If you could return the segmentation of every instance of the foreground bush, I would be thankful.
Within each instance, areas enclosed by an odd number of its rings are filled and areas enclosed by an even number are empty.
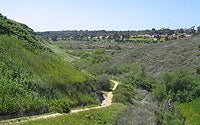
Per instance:
[[[66,113],[70,112],[69,101],[65,99],[61,99],[59,100],[55,100],[50,103],[49,110],[51,112]]]

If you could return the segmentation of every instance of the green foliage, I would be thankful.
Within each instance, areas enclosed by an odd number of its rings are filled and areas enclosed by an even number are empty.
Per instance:
[[[134,86],[138,88],[140,88],[144,89],[148,91],[151,91],[156,81],[148,74],[146,72],[144,69],[144,68],[137,67],[133,67],[129,72],[125,74],[126,83],[132,84]]]
[[[200,74],[200,68],[199,66],[196,70],[196,74]]]
[[[166,125],[185,125],[185,119],[181,112],[180,113],[180,109],[172,107],[168,108],[164,108],[160,110],[162,111],[159,112],[161,119],[160,117],[161,121],[161,124]]]
[[[104,49],[98,49],[96,50],[95,50],[91,52],[86,52],[81,55],[81,59],[75,62],[74,63],[75,67],[76,67],[80,70],[85,70],[94,75],[100,75],[105,73],[107,67],[106,63],[113,58],[110,58],[112,57],[106,54]]]
[[[109,91],[110,91],[111,88],[111,84],[108,76],[106,75],[101,75],[103,76],[98,76],[96,80],[96,82],[99,86],[100,90]]]
[[[87,75],[79,71],[73,67],[69,64],[65,62],[51,51],[45,47],[43,47],[43,40],[35,35],[35,34],[31,29],[24,25],[8,19],[0,15],[0,115],[3,116],[9,115],[16,116],[23,116],[29,114],[35,114],[44,113],[50,111],[68,112],[70,106],[71,107],[86,105],[91,104],[97,104],[98,102],[95,98],[95,85],[94,78]],[[69,98],[67,99],[71,101],[63,101],[64,98]]]
[[[196,67],[199,66],[200,58],[198,58],[199,56],[199,52],[197,48],[199,45],[200,40],[200,36],[196,36],[191,38],[187,38],[171,41],[173,42],[168,42],[153,44],[138,44],[132,45],[127,43],[122,46],[129,46],[130,49],[125,49],[125,51],[123,51],[115,55],[114,59],[111,63],[115,65],[129,64],[133,64],[145,66],[145,70],[149,73],[158,78],[159,77],[164,73],[162,72],[168,72],[173,71],[179,67],[183,66],[188,67],[189,70],[194,73],[196,72]]]
[[[97,50],[93,50],[95,51],[91,53],[85,53],[80,57],[88,60],[93,64],[95,64],[109,61],[110,56],[109,58],[105,53],[105,50],[101,49],[95,49]]]
[[[181,109],[181,110],[183,114],[187,119],[191,125],[198,125],[196,124],[200,123],[200,107],[199,109],[200,102],[200,98],[196,99],[195,99],[190,102],[179,104],[176,105]]]
[[[161,38],[160,40],[159,38],[159,42],[165,42],[166,41],[165,38]]]
[[[138,38],[129,38],[127,41],[138,43],[152,43],[153,41],[153,39],[151,38],[146,38],[140,37]]]
[[[37,37],[34,31],[24,24],[18,23],[12,20],[8,19],[4,16],[0,16],[0,34],[7,35],[13,35],[17,36],[20,40],[24,40],[26,41],[25,46],[28,49],[33,52],[37,52],[37,50],[40,50],[51,51],[47,48],[44,47],[39,43],[43,41],[41,38]]]
[[[132,100],[135,94],[133,86],[126,84],[119,84],[117,88],[113,93],[114,97],[113,95],[113,102],[119,102],[125,104],[133,104],[133,100]]]
[[[196,76],[188,72],[186,68],[180,68],[173,72],[169,73],[165,73],[161,78],[161,79],[158,84],[154,87],[153,92],[154,95],[161,105],[162,105],[160,110],[159,113],[161,123],[166,125],[170,124],[171,125],[175,124],[182,125],[186,123],[184,116],[189,119],[193,119],[192,115],[190,115],[199,109],[200,108],[195,107],[196,104],[198,99],[195,99],[200,97],[200,92],[199,94],[200,88],[200,79],[197,74]],[[174,101],[173,102],[176,105],[170,105],[172,106],[167,105],[166,100],[170,98]],[[194,123],[198,123],[198,120],[194,120]],[[178,108],[175,102],[175,101],[178,102]],[[186,109],[189,108],[190,105],[191,109]],[[192,113],[189,115],[187,114]]]
[[[74,125],[108,125],[112,125],[113,123],[113,119],[116,114],[122,110],[125,106],[121,104],[113,104],[112,106],[106,107],[104,108],[91,110],[78,113],[67,115],[59,116],[55,118],[40,120],[33,121],[26,123],[22,123],[20,124],[27,125],[61,125],[65,124]]]
[[[0,59],[2,60],[0,63],[0,76],[1,80],[0,84],[1,88],[1,99],[2,104],[0,110],[1,115],[17,114],[21,115],[31,113],[35,113],[44,112],[41,110],[45,109],[45,113],[48,109],[48,100],[60,98],[70,94],[74,101],[74,102],[79,101],[75,106],[82,105],[82,101],[86,104],[94,104],[96,101],[96,99],[90,95],[90,100],[81,100],[77,100],[76,96],[72,97],[74,95],[81,93],[89,94],[93,92],[95,84],[91,77],[86,77],[85,75],[64,62],[55,55],[54,54],[41,51],[37,54],[35,54],[23,47],[25,41],[21,41],[14,36],[1,36],[0,38],[1,54]]]
[[[155,88],[154,87],[152,94],[153,92],[153,94],[159,102],[164,102],[168,96],[167,93],[165,85],[161,83],[158,83]]]
[[[39,95],[40,91],[36,91],[37,83],[36,85],[32,84],[35,82],[31,80],[32,79],[26,76],[20,77],[20,79],[9,80],[2,77],[1,79],[0,86],[0,105],[1,103],[0,110],[0,114],[3,115],[13,115],[15,114],[22,115],[26,113],[37,113],[42,111],[42,109],[46,109],[46,103]],[[40,89],[39,87],[38,90]]]
[[[50,103],[49,107],[49,111],[51,112],[66,113],[70,112],[69,104],[69,100],[64,99],[60,99],[58,100],[54,100]]]
[[[180,68],[182,69],[179,69],[174,72],[170,73],[166,73],[162,78],[160,84],[157,85],[157,87],[154,92],[155,92],[156,97],[160,100],[158,101],[164,100],[167,96],[165,95],[168,95],[168,98],[172,98],[175,101],[182,102],[186,102],[191,101],[191,100],[199,97],[200,85],[194,76],[190,73],[185,70],[186,69]]]

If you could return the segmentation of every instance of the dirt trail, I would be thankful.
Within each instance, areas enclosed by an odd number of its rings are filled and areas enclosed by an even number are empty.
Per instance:
[[[47,114],[36,116],[27,117],[21,118],[13,119],[2,121],[0,121],[0,124],[4,124],[2,125],[7,124],[5,125],[10,124],[15,124],[27,122],[32,121],[43,119],[53,118],[58,116],[65,115],[67,114],[56,113],[54,114]],[[99,106],[88,108],[80,109],[70,110],[72,111],[68,114],[72,114],[85,111],[90,110],[102,108],[109,106],[112,104],[112,100],[113,94],[112,92],[116,89],[119,83],[119,82],[113,80],[109,80],[114,83],[114,87],[112,89],[112,91],[111,91],[106,94],[104,94],[104,98],[105,98],[103,102],[102,101],[101,106]]]
[[[115,84],[113,88],[112,87],[112,91],[111,91],[106,94],[104,94],[104,98],[105,98],[101,104],[101,106],[94,107],[90,108],[79,109],[75,110],[71,110],[70,114],[71,112],[71,114],[80,112],[94,109],[97,109],[109,106],[112,104],[112,100],[113,94],[112,92],[116,89],[119,83],[117,81],[111,80],[109,80]]]

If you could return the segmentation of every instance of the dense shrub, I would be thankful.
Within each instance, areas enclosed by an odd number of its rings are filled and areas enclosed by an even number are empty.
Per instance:
[[[133,104],[133,100],[132,100],[135,94],[135,93],[134,89],[132,85],[124,84],[119,84],[117,88],[113,93],[114,97],[113,95],[113,102],[119,102],[125,104]]]
[[[66,113],[70,112],[69,101],[70,100],[65,99],[61,99],[59,100],[55,100],[50,103],[49,107],[49,111],[52,112]]]
[[[110,91],[111,89],[111,84],[108,76],[106,75],[101,75],[103,76],[98,76],[96,80],[96,82],[98,85],[100,89],[101,90]]]
[[[0,105],[1,103],[0,110],[0,115],[14,115],[18,114],[21,115],[26,114],[37,113],[41,112],[42,107],[43,109],[47,107],[44,107],[45,104],[46,106],[44,99],[39,96],[39,92],[33,90],[36,86],[32,85],[34,84],[27,86],[29,85],[25,83],[33,83],[33,81],[31,79],[24,76],[19,79],[9,80],[8,80],[4,78],[1,78],[0,85]]]
[[[183,115],[180,111],[180,109],[172,107],[170,109],[168,108],[162,108],[160,112],[159,113],[159,120],[161,124],[166,125],[185,125],[185,119]]]
[[[200,68],[199,66],[196,70],[196,74],[200,74]]]
[[[132,68],[129,72],[125,74],[125,79],[127,83],[131,84],[136,87],[139,88],[144,89],[148,91],[152,91],[152,89],[154,85],[156,82],[153,77],[150,76],[144,69],[145,68],[136,67],[136,66]]]
[[[164,74],[161,79],[159,84],[155,87],[154,94],[160,102],[167,98],[171,98],[175,101],[182,102],[187,102],[199,97],[200,85],[198,81],[198,76],[195,76],[190,73],[184,69],[183,68],[179,69],[178,69],[174,72]]]

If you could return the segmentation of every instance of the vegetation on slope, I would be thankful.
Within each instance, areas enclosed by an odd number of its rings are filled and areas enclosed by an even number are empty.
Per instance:
[[[147,90],[153,93],[154,97],[151,103],[158,104],[156,109],[152,107],[153,111],[151,112],[157,117],[154,122],[162,124],[185,124],[185,119],[181,112],[181,110],[176,107],[168,106],[167,101],[171,98],[173,103],[178,102],[182,104],[192,101],[200,96],[199,93],[200,88],[199,77],[199,68],[200,63],[199,52],[199,36],[191,38],[181,39],[177,41],[170,41],[166,43],[159,44],[145,45],[137,45],[133,46],[133,51],[126,48],[122,48],[125,50],[113,54],[109,52],[107,48],[104,48],[107,56],[113,56],[108,60],[104,60],[98,63],[91,63],[91,61],[86,58],[82,58],[74,64],[81,70],[86,70],[95,75],[102,75],[102,74],[121,80],[124,84],[119,86],[114,93],[113,101],[117,102],[121,102],[125,104],[132,105],[137,107],[135,104],[135,89],[139,88]],[[88,52],[86,48],[84,53],[94,54],[96,50]],[[124,112],[130,111],[130,109],[139,111],[139,108],[131,108],[126,110]],[[133,115],[127,115],[124,120],[129,119]],[[102,43],[101,42],[102,46],[106,46],[106,43]],[[155,102],[154,103],[155,99],[159,101],[159,103]],[[120,116],[123,114],[119,114],[119,118]]]
[[[145,119],[152,115],[153,119],[152,123],[165,124],[185,124],[185,119],[180,109],[177,108],[173,103],[177,102],[183,105],[193,101],[199,98],[199,68],[200,64],[199,51],[199,43],[200,39],[198,35],[194,37],[176,40],[163,43],[151,44],[145,44],[137,43],[139,44],[127,43],[104,42],[70,41],[61,41],[55,42],[55,44],[71,53],[80,57],[79,61],[74,62],[74,66],[81,70],[85,70],[94,75],[107,78],[111,77],[117,79],[121,80],[123,84],[119,85],[119,86],[114,93],[113,101],[124,103],[130,106],[122,113],[118,115],[115,123],[124,115],[121,123],[126,124],[131,123],[131,119],[137,114],[147,116]],[[147,95],[142,98],[137,97],[138,93],[143,93],[143,89],[147,90]],[[106,83],[106,81],[99,79],[100,82]],[[140,104],[144,104],[144,106],[137,105],[137,101]],[[171,99],[172,105],[167,102]],[[136,114],[130,111],[136,111]],[[152,97],[150,93],[154,94]],[[184,67],[181,69],[177,68]],[[141,110],[141,108],[146,111]]]
[[[191,72],[195,73],[197,68],[200,66],[200,61],[199,48],[198,48],[200,40],[200,36],[196,36],[191,38],[186,38],[173,41],[169,41],[164,43],[153,44],[137,46],[132,49],[133,50],[128,50],[122,53],[119,53],[117,57],[112,62],[113,65],[128,63],[132,63],[145,67],[146,70],[150,73],[157,77],[161,76],[163,72],[169,72],[175,70],[176,68],[184,66],[190,68]]]
[[[8,19],[0,14],[0,90],[0,114],[1,118],[12,117],[16,117],[23,116],[29,114],[36,114],[55,111],[56,112],[69,112],[69,109],[72,107],[91,104],[98,104],[97,96],[95,91],[96,85],[94,78],[77,70],[69,64],[65,62],[59,57],[55,54],[49,49],[43,46],[43,40],[36,36],[34,32],[29,28],[27,26]]]
[[[185,71],[187,70],[180,68],[182,69],[177,69],[176,71],[169,73],[164,74],[161,79],[159,83],[160,84],[157,84],[154,90],[154,93],[157,99],[161,102],[163,102],[166,98],[170,98],[174,100],[173,101],[181,102],[181,103],[185,102],[189,102],[196,98],[200,97],[200,82],[199,75],[192,75],[191,72]]]
[[[200,110],[199,106],[200,104],[200,100],[199,98],[194,100],[193,101],[181,104],[177,104],[177,105],[181,110],[182,111],[184,116],[188,119],[191,124],[194,125],[200,123]]]
[[[67,124],[72,125],[70,124],[77,125],[111,125],[114,123],[114,119],[115,115],[121,111],[125,106],[121,104],[116,103],[111,106],[100,109],[96,109],[83,112],[72,114],[67,115],[59,116],[55,118],[48,119],[35,121],[26,123],[21,123],[24,125],[60,125]]]

